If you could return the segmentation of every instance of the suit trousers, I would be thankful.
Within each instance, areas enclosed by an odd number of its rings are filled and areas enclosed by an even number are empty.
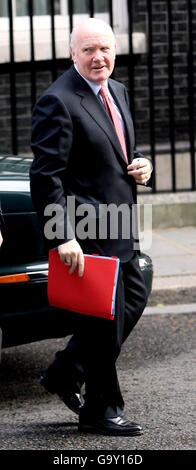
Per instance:
[[[120,353],[122,345],[131,332],[141,316],[145,307],[147,300],[146,288],[143,276],[140,268],[137,254],[134,254],[132,258],[127,262],[120,264],[116,296],[116,310],[114,320],[111,320],[90,316],[75,314],[73,334],[65,349],[57,352],[54,361],[47,370],[47,375],[52,381],[56,383],[56,387],[62,391],[67,389],[71,389],[76,392],[80,392],[81,387],[85,382],[85,404],[82,413],[90,416],[99,417],[115,417],[121,415],[124,407],[124,402],[119,385],[116,368],[116,361]]]

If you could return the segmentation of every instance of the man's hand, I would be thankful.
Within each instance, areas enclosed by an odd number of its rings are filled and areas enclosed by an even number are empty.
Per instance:
[[[65,263],[65,265],[70,266],[69,274],[70,273],[72,275],[78,265],[78,273],[79,277],[82,277],[84,273],[84,256],[81,248],[78,242],[74,239],[64,243],[63,244],[58,246],[58,251],[61,261]]]
[[[3,242],[3,238],[1,232],[0,230],[0,248]]]
[[[150,178],[152,170],[152,166],[150,161],[148,159],[144,158],[135,158],[130,165],[127,166],[128,174],[134,177],[136,183],[140,184],[144,184],[147,183]]]

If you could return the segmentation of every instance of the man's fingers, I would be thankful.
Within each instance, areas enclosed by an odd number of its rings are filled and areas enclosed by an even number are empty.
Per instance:
[[[66,255],[62,252],[58,251],[59,253],[60,260],[64,263],[66,262],[66,256],[65,258]]]
[[[137,170],[133,170],[128,172],[128,174],[133,176],[134,178],[147,177],[149,176],[149,172],[144,170],[145,169],[139,169]]]
[[[130,165],[128,165],[128,170],[135,170],[141,168],[147,167],[148,165],[148,161],[145,159],[134,159]]]
[[[133,176],[133,179],[134,177],[136,183],[143,184],[147,182],[150,178],[151,174],[151,166],[148,160],[146,159],[134,159],[132,163],[127,167],[128,173],[128,175]]]
[[[67,266],[70,266],[69,273],[69,274],[73,274],[77,266],[78,266],[78,274],[81,278],[82,277],[84,272],[84,258],[83,253],[80,246],[76,240],[75,239],[64,243],[65,244],[59,245],[58,250],[61,261]]]
[[[77,257],[76,253],[73,253],[71,259],[71,267],[69,271],[69,274],[73,274],[76,268],[77,264]]]
[[[77,266],[78,266],[78,273],[79,277],[82,277],[84,273],[84,257],[82,252],[80,252],[77,254],[72,255],[71,262],[69,263],[70,264],[64,263],[68,265],[71,264],[71,267],[69,271],[69,274],[73,274]]]
[[[82,277],[84,273],[84,257],[82,252],[81,251],[78,255],[78,273],[79,277]]]
[[[132,174],[132,172],[141,170],[146,171],[151,173],[152,170],[152,166],[148,159],[144,158],[141,158],[137,159],[133,159],[132,163],[128,165],[127,170],[128,170],[128,174]]]

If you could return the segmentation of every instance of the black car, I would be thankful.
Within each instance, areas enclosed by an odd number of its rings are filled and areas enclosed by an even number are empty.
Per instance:
[[[0,328],[2,332],[2,348],[31,342],[49,338],[63,337],[63,312],[49,306],[47,295],[48,259],[42,236],[41,227],[31,200],[29,178],[29,167],[33,158],[14,156],[1,156],[0,161],[0,197],[3,220],[3,232],[4,240],[0,250]],[[151,292],[153,271],[150,257],[142,253],[140,257],[140,264],[149,294]]]

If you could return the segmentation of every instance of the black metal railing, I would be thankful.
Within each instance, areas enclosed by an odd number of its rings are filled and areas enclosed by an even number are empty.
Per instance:
[[[14,46],[13,25],[13,16],[12,1],[8,0],[9,25],[9,34],[10,56],[10,65],[9,69],[10,77],[10,86],[11,108],[11,114],[12,136],[12,148],[14,153],[17,152],[17,130],[16,109],[16,84],[15,69]]]
[[[188,39],[189,43],[188,64],[189,92],[188,96],[189,110],[189,130],[190,144],[191,166],[191,175],[192,179],[191,182],[192,186],[192,190],[194,190],[196,185],[196,180],[195,182],[196,177],[195,158],[195,119],[194,96],[194,65],[193,46],[194,42],[193,27],[193,7],[192,0],[188,0],[188,28],[189,34]]]
[[[51,42],[52,58],[49,60],[35,60],[34,33],[33,21],[34,11],[34,0],[27,0],[30,29],[30,62],[15,62],[13,15],[13,5],[12,0],[8,0],[9,28],[9,51],[10,59],[8,63],[0,63],[0,73],[8,73],[10,77],[10,90],[12,141],[12,153],[18,155],[18,134],[16,86],[16,75],[18,71],[30,71],[31,89],[31,110],[36,100],[37,90],[37,72],[43,70],[50,70],[52,74],[52,80],[56,79],[60,67],[66,69],[70,64],[70,59],[60,59],[56,57],[56,45],[55,14],[54,1],[50,0],[51,32]],[[174,77],[174,64],[173,9],[173,1],[165,0],[165,11],[167,15],[167,29],[168,51],[167,56],[168,78],[168,91],[169,113],[168,120],[170,132],[168,136],[167,151],[170,155],[171,161],[171,180],[172,182],[170,190],[174,192],[178,190],[176,183],[176,139],[175,128],[176,124],[175,120]],[[149,136],[148,149],[152,157],[155,174],[153,192],[159,191],[156,181],[156,153],[157,155],[155,104],[155,78],[154,55],[153,30],[153,0],[146,0],[146,27],[147,43],[146,66],[148,82],[149,118]],[[191,190],[196,190],[195,173],[195,118],[194,95],[194,51],[193,8],[194,10],[193,0],[187,0],[188,43],[187,64],[187,73],[188,93],[187,97],[188,105],[188,133],[186,146],[190,156],[191,186],[185,189]],[[131,107],[134,119],[135,119],[135,67],[138,62],[133,52],[132,36],[134,21],[134,1],[127,0],[128,18],[129,54],[116,56],[116,66],[126,66],[128,71],[128,82],[129,86]],[[72,30],[74,22],[74,4],[73,0],[68,0],[69,24],[70,31]],[[110,23],[112,27],[114,23],[114,5],[112,0],[108,1]],[[89,0],[89,16],[93,17],[95,13],[95,5],[94,0]]]

